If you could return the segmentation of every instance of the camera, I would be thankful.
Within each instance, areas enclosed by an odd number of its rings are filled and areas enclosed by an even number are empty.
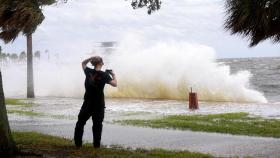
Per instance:
[[[105,72],[111,74],[112,74],[112,69],[106,69]]]

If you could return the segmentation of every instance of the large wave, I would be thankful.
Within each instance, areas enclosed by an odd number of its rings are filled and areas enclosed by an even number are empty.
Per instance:
[[[159,42],[152,44],[144,44],[140,42],[146,39],[128,38],[120,42],[118,49],[112,55],[105,57],[105,68],[113,68],[118,78],[118,88],[106,87],[106,95],[110,97],[141,98],[168,99],[188,99],[188,93],[191,87],[197,92],[200,100],[207,101],[255,102],[267,102],[263,94],[255,90],[250,87],[250,81],[251,73],[248,71],[240,71],[232,75],[229,66],[216,62],[215,52],[212,48],[203,45],[172,41],[166,42]],[[36,96],[42,96],[77,97],[82,97],[84,92],[83,81],[84,83],[84,75],[80,65],[81,56],[70,62],[55,63],[43,62],[35,62],[34,71],[35,86]],[[4,89],[6,96],[21,96],[25,95],[26,89],[26,66],[25,65],[10,65],[2,68],[3,75]]]

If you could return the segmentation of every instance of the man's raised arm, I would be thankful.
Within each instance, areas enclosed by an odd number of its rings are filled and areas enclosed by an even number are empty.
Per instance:
[[[93,57],[89,58],[83,61],[82,64],[82,68],[85,69],[88,62],[89,62],[93,59],[91,58]]]

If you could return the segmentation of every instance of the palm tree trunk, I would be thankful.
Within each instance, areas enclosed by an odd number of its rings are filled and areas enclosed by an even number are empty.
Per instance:
[[[16,146],[12,137],[10,128],[8,120],[6,108],[5,103],[2,81],[2,77],[1,72],[0,70],[0,153],[1,157],[13,158],[15,155],[16,150]]]
[[[27,38],[27,98],[33,98],[35,97],[34,93],[34,89],[33,72],[33,61],[32,44],[32,35],[31,33],[26,36]]]

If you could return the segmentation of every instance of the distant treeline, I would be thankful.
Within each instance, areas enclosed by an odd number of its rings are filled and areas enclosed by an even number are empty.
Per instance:
[[[22,51],[19,55],[16,53],[5,53],[2,51],[2,47],[0,45],[0,60],[1,64],[4,64],[12,62],[26,62],[27,60],[27,55],[25,51]],[[40,60],[41,56],[41,52],[40,51],[36,51],[34,54],[34,57],[36,60]]]

